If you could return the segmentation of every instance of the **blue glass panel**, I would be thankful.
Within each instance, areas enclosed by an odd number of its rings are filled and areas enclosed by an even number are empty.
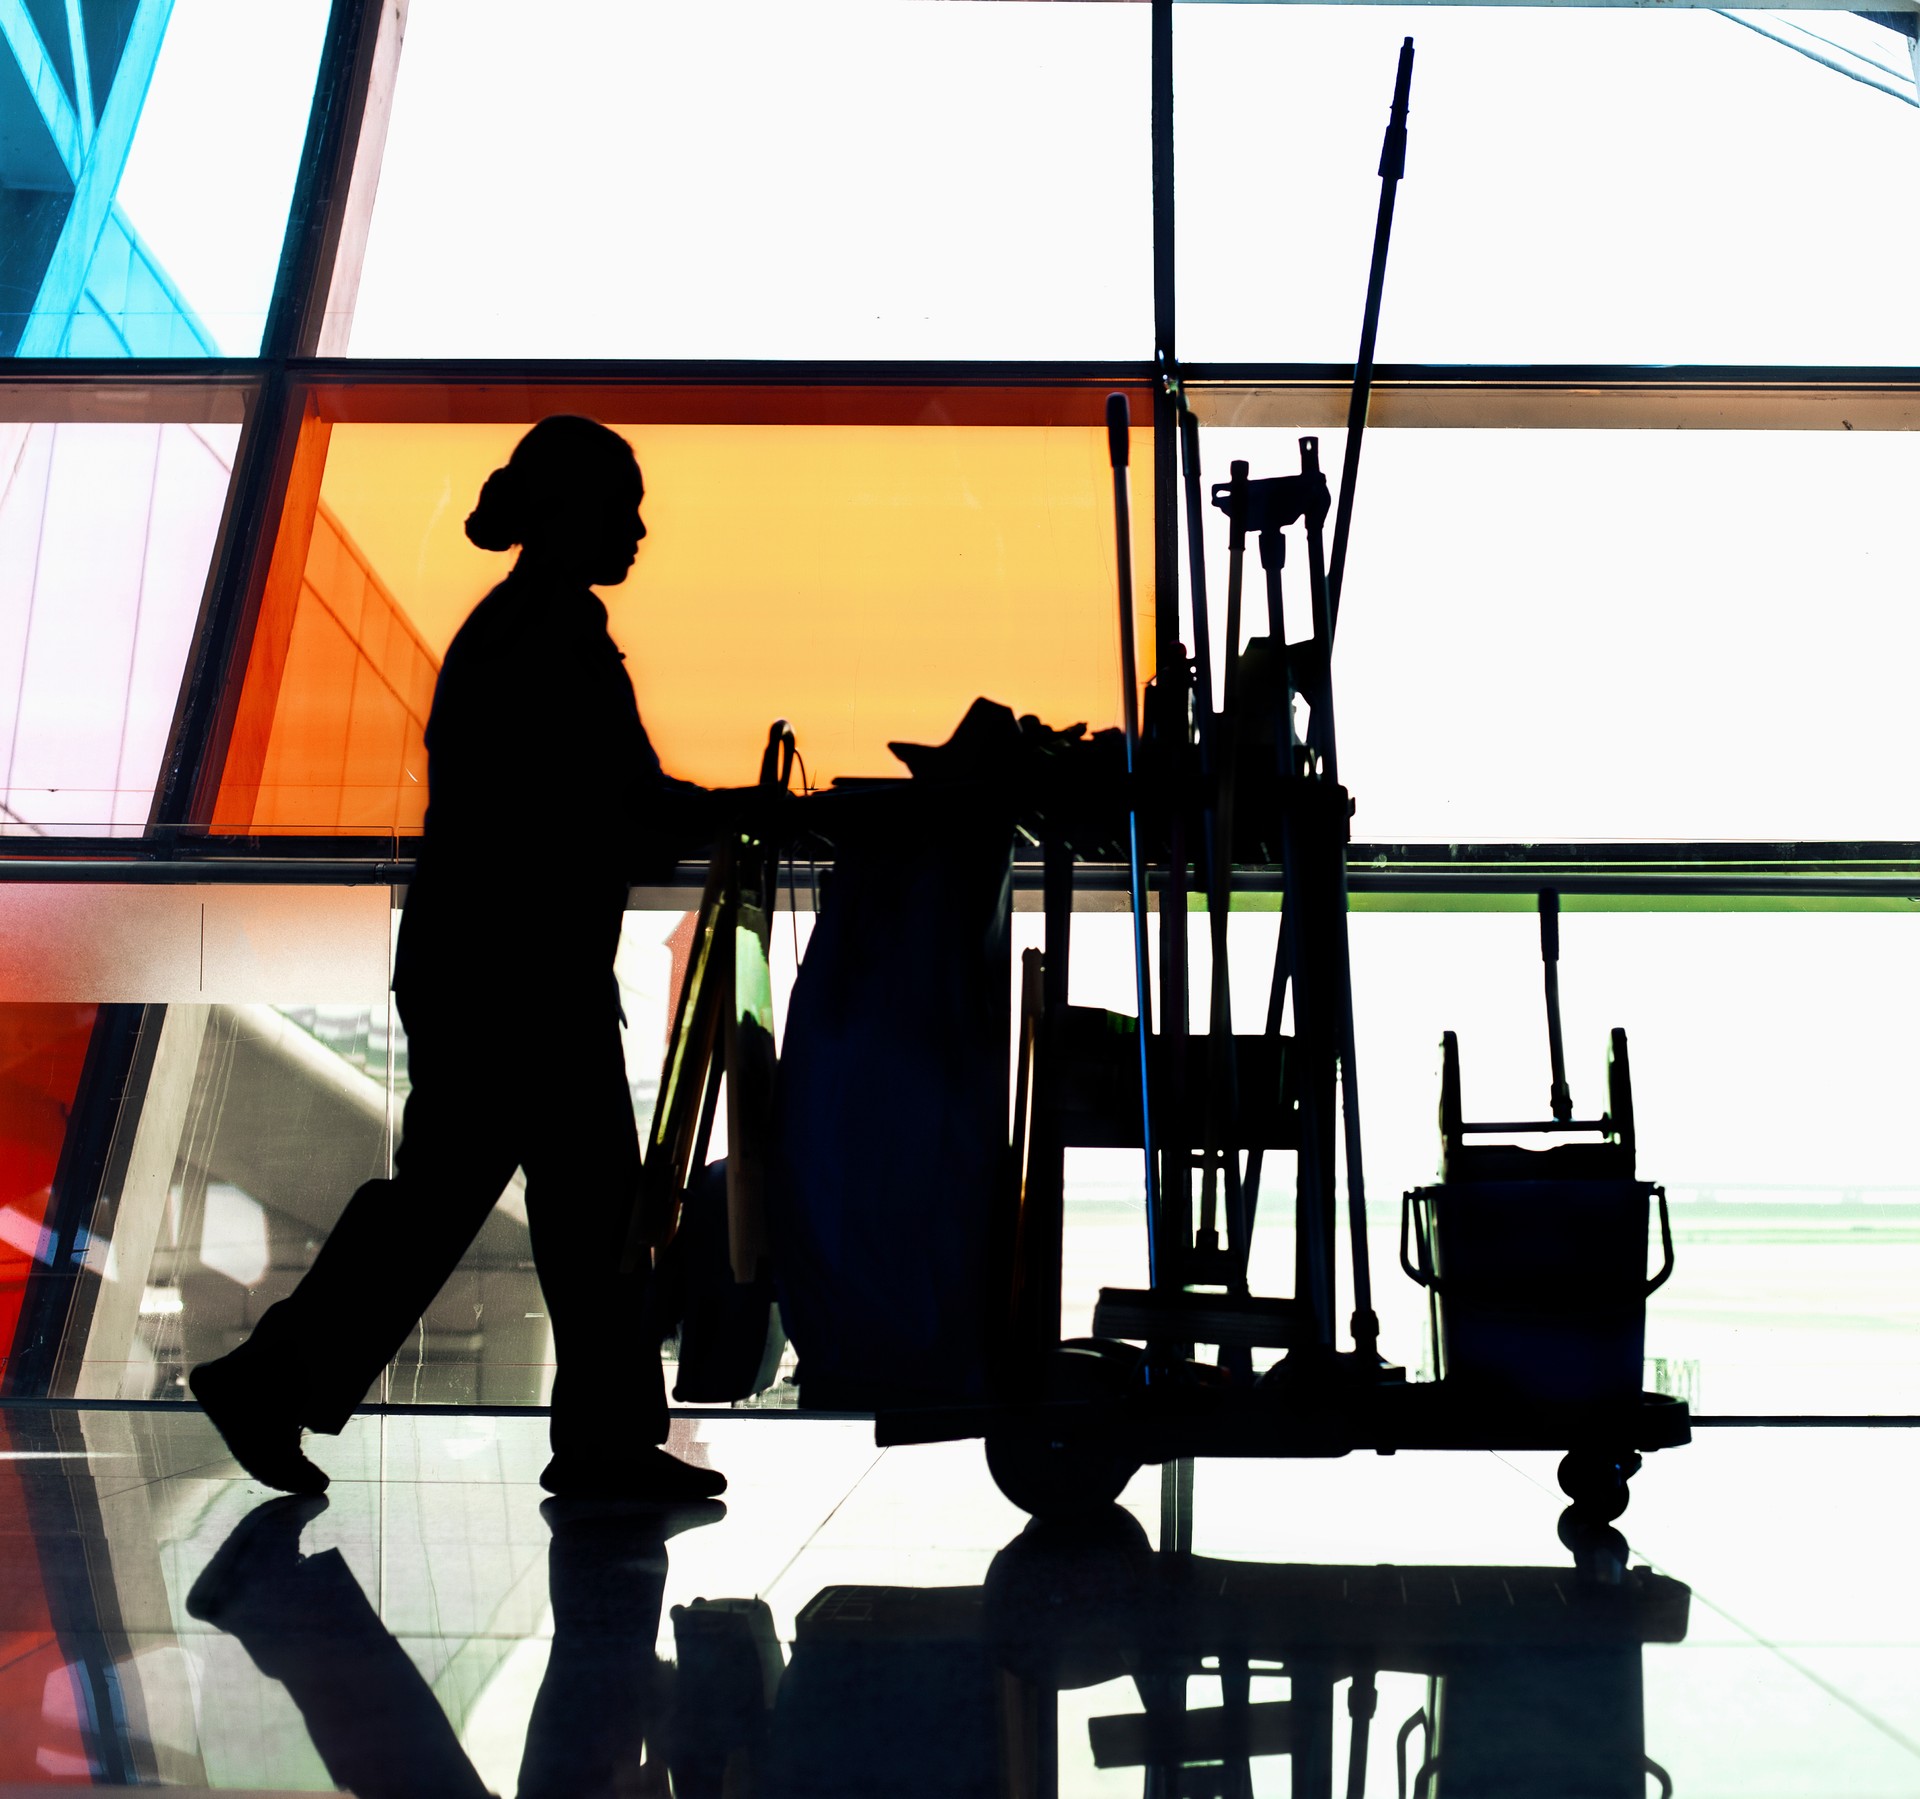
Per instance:
[[[272,291],[325,26],[327,0],[278,0],[270,8],[221,0],[87,0],[86,5],[11,6],[0,39],[0,354],[47,357],[248,355],[257,351]]]

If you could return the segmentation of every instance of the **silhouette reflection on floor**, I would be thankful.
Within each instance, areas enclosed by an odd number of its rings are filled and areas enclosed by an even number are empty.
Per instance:
[[[1572,1565],[1544,1567],[1269,1564],[1154,1551],[1138,1522],[1117,1508],[1088,1528],[1031,1526],[999,1553],[980,1587],[828,1586],[800,1610],[789,1663],[761,1599],[703,1599],[673,1609],[674,1662],[656,1657],[669,1537],[724,1515],[718,1503],[656,1512],[547,1503],[553,1650],[529,1725],[518,1789],[523,1799],[638,1792],[702,1799],[940,1793],[1053,1795],[1062,1757],[1059,1693],[1131,1676],[1142,1709],[1092,1719],[1086,1748],[1098,1770],[1141,1769],[1146,1799],[1241,1799],[1252,1794],[1254,1759],[1284,1756],[1293,1799],[1332,1799],[1343,1711],[1348,1799],[1363,1799],[1373,1730],[1396,1729],[1398,1799],[1496,1799],[1551,1793],[1577,1799],[1626,1799],[1672,1785],[1645,1753],[1641,1647],[1685,1639],[1691,1593],[1681,1582],[1626,1564],[1626,1543],[1609,1528],[1562,1520]],[[337,1551],[301,1557],[298,1533],[326,1502],[280,1498],[254,1509],[233,1532],[194,1588],[189,1608],[232,1634],[295,1701],[332,1778],[364,1798],[486,1793],[430,1689],[378,1618]],[[1406,1720],[1376,1719],[1380,1676],[1424,1676],[1427,1701]],[[1188,1704],[1195,1676],[1218,1688],[1218,1703]],[[1278,1678],[1288,1683],[1283,1701],[1254,1697]]]
[[[338,1549],[303,1557],[297,1544],[304,1524],[327,1508],[324,1498],[280,1498],[257,1506],[236,1526],[189,1594],[188,1611],[237,1637],[261,1671],[286,1686],[332,1779],[360,1799],[481,1798],[488,1793],[428,1685],[379,1618]],[[668,1508],[614,1507],[555,1499],[540,1507],[549,1528],[548,1579],[554,1629],[547,1671],[531,1714],[517,1788],[522,1799],[566,1799],[625,1790],[647,1755],[664,1763],[675,1673],[655,1656],[670,1536],[724,1518],[725,1506],[713,1500]]]

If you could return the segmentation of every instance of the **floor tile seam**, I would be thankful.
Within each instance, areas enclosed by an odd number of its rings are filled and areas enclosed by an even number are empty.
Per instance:
[[[781,1582],[884,1459],[888,1452],[885,1448],[878,1448],[868,1463],[802,1541],[787,1560],[760,1589],[758,1596],[764,1600],[775,1591]]]
[[[131,1483],[108,1494],[102,1493],[101,1499],[114,1498],[124,1493],[142,1491],[153,1486],[166,1484],[175,1480],[185,1480],[205,1477],[205,1470],[225,1464],[233,1466],[235,1470],[234,1478],[248,1478],[229,1455],[219,1454],[185,1469],[178,1469]]]
[[[1919,1760],[1920,1744],[1893,1724],[1797,1659],[1784,1644],[1755,1629],[1696,1588],[1690,1588],[1693,1599],[1745,1634],[1753,1644],[1774,1656],[1816,1687]],[[1668,1574],[1664,1567],[1650,1560],[1646,1564],[1657,1573]],[[1676,1647],[1688,1647],[1684,1638]]]

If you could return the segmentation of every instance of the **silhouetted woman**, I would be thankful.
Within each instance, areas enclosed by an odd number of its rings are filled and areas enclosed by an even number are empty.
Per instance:
[[[638,716],[633,689],[593,588],[624,582],[643,538],[641,473],[626,441],[590,419],[556,415],[533,427],[484,486],[466,533],[483,550],[521,549],[513,571],[477,605],[446,651],[427,727],[431,805],[400,934],[393,988],[409,1042],[411,1084],[393,1178],[361,1186],[295,1292],[269,1309],[245,1345],[193,1371],[192,1389],[240,1462],[254,1477],[291,1492],[320,1492],[328,1477],[301,1453],[302,1427],[337,1434],[454,1269],[517,1167],[525,1170],[528,1228],[558,1361],[545,1488],[559,1495],[691,1499],[723,1491],[724,1478],[666,1455],[667,1413],[655,1341],[643,1334],[639,1287],[616,1272],[641,1160],[622,1052],[614,963],[629,884],[663,874],[709,827],[723,797],[665,777]]]

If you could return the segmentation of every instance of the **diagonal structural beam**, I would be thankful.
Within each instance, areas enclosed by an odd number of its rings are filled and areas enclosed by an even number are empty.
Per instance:
[[[80,131],[83,141],[90,141],[95,131],[95,106],[84,20],[82,14],[82,0],[67,0],[67,21],[74,92],[79,114]]]
[[[60,81],[58,73],[23,0],[0,0],[0,42],[4,42],[19,68],[69,176],[77,179],[85,154],[85,134]]]
[[[118,70],[77,173],[72,204],[16,353],[21,358],[59,356],[69,323],[84,293],[93,258],[112,211],[171,13],[173,0],[139,0]],[[1,12],[14,0],[0,0]]]

